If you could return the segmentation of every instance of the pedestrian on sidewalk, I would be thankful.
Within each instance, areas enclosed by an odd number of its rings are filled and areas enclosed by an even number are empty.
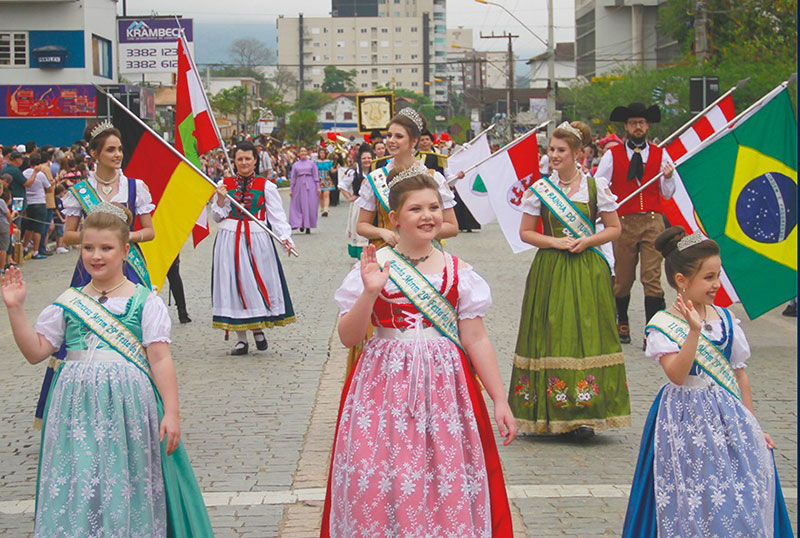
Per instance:
[[[329,173],[334,167],[333,159],[335,154],[328,155],[325,149],[321,147],[318,152],[316,164],[318,170],[320,194],[319,197],[319,204],[322,217],[327,217],[330,205],[330,193],[335,190],[335,186]]]
[[[615,261],[614,270],[615,276],[614,287],[620,343],[631,343],[630,324],[628,314],[631,289],[635,280],[636,267],[640,264],[640,280],[644,290],[645,324],[657,312],[665,307],[664,294],[661,284],[661,258],[654,246],[655,238],[665,229],[661,198],[670,199],[676,190],[676,173],[672,161],[666,151],[647,140],[649,125],[660,121],[661,114],[657,104],[647,108],[641,103],[631,103],[628,107],[620,106],[615,108],[610,115],[610,121],[618,121],[623,123],[626,134],[625,144],[614,146],[602,156],[597,168],[596,176],[610,179],[612,191],[621,201],[663,171],[662,179],[648,186],[630,200],[619,207],[618,212],[622,226],[621,234],[613,243]]]
[[[623,354],[616,330],[610,266],[600,247],[620,235],[620,223],[616,211],[616,199],[609,189],[608,180],[588,176],[576,166],[576,157],[586,140],[591,140],[591,131],[583,122],[564,122],[556,128],[549,142],[550,177],[537,181],[522,204],[521,239],[539,249],[530,268],[524,295],[509,392],[509,400],[521,430],[527,433],[570,433],[581,438],[593,436],[595,430],[631,426],[630,407]],[[568,228],[564,223],[585,222],[583,235],[574,227]],[[593,226],[599,216],[605,228],[598,232]],[[535,231],[541,219],[543,233]]]
[[[367,341],[359,360],[345,382],[335,437],[320,536],[324,538],[349,538],[355,536],[481,536],[501,538],[512,537],[512,524],[500,461],[490,420],[478,379],[494,402],[495,421],[506,446],[514,440],[517,428],[505,396],[494,352],[482,319],[491,304],[490,286],[466,262],[433,247],[432,242],[442,230],[443,216],[440,186],[426,173],[407,169],[390,173],[390,220],[399,237],[395,248],[369,246],[334,296],[340,310],[339,335],[344,346],[354,346],[364,339],[371,319],[376,320],[375,335]]]
[[[315,163],[308,158],[308,152],[306,148],[301,146],[298,151],[297,160],[292,166],[289,174],[291,203],[290,201],[289,220],[291,229],[298,229],[302,233],[310,234],[312,228],[317,228],[319,196],[321,192],[319,171]]]
[[[2,278],[2,293],[16,342],[30,364],[38,364],[65,344],[68,360],[60,365],[48,396],[39,457],[34,537],[71,536],[142,536],[166,538],[168,528],[174,536],[210,538],[213,534],[201,493],[181,440],[176,374],[169,348],[171,326],[164,302],[148,288],[127,279],[124,270],[129,243],[131,213],[107,202],[97,205],[83,223],[81,255],[90,278],[86,287],[70,288],[40,314],[34,327],[27,319],[24,308],[27,287],[18,268],[10,268]]]
[[[237,177],[227,177],[217,189],[216,202],[211,204],[213,218],[219,225],[213,251],[212,280],[212,302],[213,328],[224,330],[237,332],[237,341],[230,355],[247,355],[249,348],[246,332],[251,330],[258,350],[266,350],[269,345],[262,329],[290,324],[295,321],[293,306],[277,250],[270,234],[257,225],[251,223],[249,218],[231,204],[228,193],[255,217],[264,221],[276,234],[286,248],[293,247],[290,227],[286,220],[280,195],[275,184],[256,173],[257,151],[252,143],[245,141],[235,146],[234,157]]]
[[[656,396],[646,420],[623,531],[623,538],[641,538],[703,536],[789,537],[793,535],[775,465],[772,438],[762,430],[755,416],[751,387],[745,368],[751,353],[748,342],[739,322],[728,309],[713,306],[713,299],[720,286],[721,263],[718,244],[698,231],[688,236],[682,227],[671,227],[656,237],[655,246],[664,258],[667,281],[679,293],[675,303],[654,315],[647,327],[646,356],[660,363],[669,380]]]

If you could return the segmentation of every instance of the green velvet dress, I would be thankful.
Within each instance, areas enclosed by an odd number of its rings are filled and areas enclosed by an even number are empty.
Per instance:
[[[37,484],[35,527],[35,537],[76,536],[99,536],[204,538],[213,536],[205,505],[182,443],[172,455],[166,455],[166,440],[159,442],[159,427],[164,414],[163,404],[149,373],[112,349],[87,328],[74,313],[51,304],[39,318],[35,329],[57,347],[60,339],[66,343],[67,357],[55,374],[45,409]],[[149,310],[145,307],[151,291],[138,284],[131,299],[111,298],[104,306],[142,342],[144,333],[143,325],[158,326],[146,334],[154,341],[169,341],[169,317],[163,302],[154,295]]]
[[[585,424],[597,430],[630,426],[630,406],[623,355],[615,323],[615,309],[610,270],[607,262],[601,254],[589,249],[579,254],[557,249],[540,249],[535,256],[526,283],[509,393],[509,402],[521,431],[528,433],[566,433]],[[564,238],[564,225],[542,204],[541,213],[544,234]],[[594,178],[587,178],[590,203],[572,202],[577,208],[595,222],[597,192]]]

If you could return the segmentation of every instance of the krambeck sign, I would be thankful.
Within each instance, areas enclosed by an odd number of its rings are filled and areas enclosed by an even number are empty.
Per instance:
[[[118,27],[119,59],[119,72],[123,74],[144,74],[153,73],[176,72],[178,60],[177,51],[177,43],[180,36],[180,29],[183,28],[189,45],[190,51],[193,55],[193,19],[177,19],[173,17],[161,18],[117,18]]]

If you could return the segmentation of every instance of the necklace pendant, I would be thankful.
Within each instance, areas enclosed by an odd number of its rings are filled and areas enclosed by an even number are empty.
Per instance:
[[[98,302],[101,304],[105,304],[108,300],[108,299],[107,295],[103,294],[100,294],[102,295],[98,298]]]
[[[704,321],[704,324],[703,329],[708,332],[711,332],[712,330],[710,323]]]
[[[101,188],[102,191],[104,195],[108,196],[112,191],[113,189],[111,185],[103,185]]]

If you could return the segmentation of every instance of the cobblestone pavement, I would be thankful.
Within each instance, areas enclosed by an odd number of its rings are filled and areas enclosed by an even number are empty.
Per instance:
[[[344,235],[347,206],[333,208],[313,234],[294,236],[302,257],[289,260],[282,256],[297,315],[297,323],[268,331],[270,350],[235,358],[227,355],[233,342],[223,340],[224,332],[211,330],[210,291],[211,237],[195,250],[186,246],[180,262],[193,323],[180,326],[173,306],[173,352],[179,380],[183,437],[206,500],[217,537],[307,538],[318,534],[330,446],[344,372],[345,351],[335,334],[336,309],[331,296],[349,268]],[[501,449],[517,536],[619,536],[646,412],[664,377],[660,367],[645,359],[641,349],[625,345],[634,427],[600,434],[588,441],[572,442],[559,437],[525,437]],[[0,537],[31,537],[39,434],[31,428],[33,408],[45,368],[28,366],[14,345],[5,317],[0,315],[0,350],[5,360],[0,375],[0,414]],[[776,310],[755,321],[742,322],[754,352],[749,364],[757,414],[765,430],[770,432],[778,445],[775,455],[793,521],[797,513],[796,323]],[[486,320],[505,381],[509,378],[524,282],[534,253],[512,254],[494,223],[479,233],[463,234],[447,242],[447,249],[470,262],[492,285],[494,304]],[[31,319],[69,283],[77,252],[43,261],[27,262],[24,269],[29,288],[27,311]],[[643,299],[637,284],[632,301],[633,334],[642,331]],[[741,307],[734,308],[739,317],[746,318]]]

